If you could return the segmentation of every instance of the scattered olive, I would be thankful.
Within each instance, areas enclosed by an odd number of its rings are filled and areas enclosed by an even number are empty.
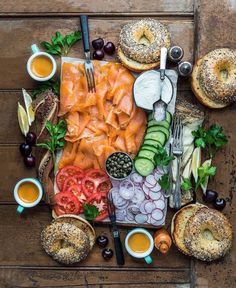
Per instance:
[[[226,201],[222,198],[217,198],[214,203],[214,205],[215,209],[219,210],[223,210],[224,209],[226,205]]]
[[[30,168],[35,166],[35,157],[33,155],[29,155],[29,156],[24,157],[24,162],[26,166]]]
[[[28,144],[26,143],[22,143],[21,145],[20,143],[19,149],[22,155],[24,156],[28,156],[30,155],[32,151],[32,147]]]
[[[97,60],[102,60],[104,58],[104,54],[103,50],[95,50],[93,53],[93,58]]]
[[[108,245],[109,241],[107,237],[103,235],[101,235],[97,237],[96,242],[97,245],[102,248],[106,247]]]
[[[37,137],[35,133],[33,132],[28,132],[26,136],[26,143],[33,146],[34,145],[36,144]]]
[[[107,42],[104,47],[105,54],[106,52],[109,56],[110,55],[114,54],[115,50],[115,45],[111,42]]]
[[[104,44],[104,40],[102,38],[98,38],[92,41],[92,45],[95,50],[99,50],[103,48]]]
[[[113,256],[113,250],[109,248],[106,248],[102,250],[102,255],[105,260],[110,260]]]
[[[218,193],[216,191],[208,190],[207,190],[205,195],[204,197],[204,201],[208,203],[212,203],[212,202],[216,201],[217,197],[218,197]]]

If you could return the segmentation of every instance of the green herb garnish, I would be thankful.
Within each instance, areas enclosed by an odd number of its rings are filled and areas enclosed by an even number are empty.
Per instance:
[[[192,189],[192,184],[190,179],[188,178],[184,178],[182,184],[181,183],[181,188],[183,191],[187,191],[191,189]]]
[[[89,204],[85,204],[83,205],[84,211],[84,215],[86,220],[91,221],[95,219],[99,214],[99,212],[98,208],[94,205]]]
[[[174,160],[174,157],[173,156],[169,156],[167,152],[166,153],[166,149],[162,147],[159,147],[157,148],[158,150],[155,156],[154,160],[157,166],[162,167],[162,168],[168,166],[170,162],[170,161]]]
[[[213,158],[218,150],[228,142],[228,140],[226,136],[223,132],[223,128],[219,126],[214,124],[207,130],[206,131],[203,127],[199,127],[198,130],[192,132],[192,134],[195,138],[195,144],[197,147],[206,148],[211,159],[212,158]]]
[[[51,89],[55,95],[59,96],[60,92],[60,78],[59,78],[55,80],[50,80],[46,81],[41,84],[36,88],[31,93],[34,98],[38,95],[44,92],[49,89]]]
[[[162,189],[166,191],[170,189],[170,185],[171,185],[170,181],[169,176],[168,174],[164,174],[158,181],[158,182],[160,185]]]
[[[54,125],[49,121],[46,122],[46,129],[48,130],[50,137],[50,139],[44,143],[40,143],[36,145],[43,148],[44,148],[50,151],[52,155],[52,157],[54,168],[54,174],[56,174],[56,152],[57,150],[61,150],[64,147],[65,143],[65,142],[64,138],[66,133],[67,127],[66,122],[65,120],[61,120],[55,125]]]
[[[207,165],[203,166],[203,165],[198,168],[198,178],[195,188],[195,192],[196,192],[200,185],[205,185],[206,183],[207,178],[211,176],[214,176],[216,173],[216,168],[215,166]]]
[[[45,48],[47,53],[54,55],[61,56],[67,56],[71,48],[76,42],[82,38],[81,33],[80,31],[76,31],[66,35],[67,36],[63,36],[60,32],[57,31],[54,36],[51,37],[51,43],[46,41],[41,42],[42,47],[44,47]]]

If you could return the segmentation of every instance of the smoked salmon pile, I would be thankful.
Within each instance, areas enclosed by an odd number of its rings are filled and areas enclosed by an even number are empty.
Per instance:
[[[60,98],[60,107],[59,116],[65,116],[67,123],[67,133],[65,138],[67,142],[61,158],[59,162],[59,168],[72,164],[84,169],[95,168],[104,168],[107,157],[112,153],[116,151],[123,151],[135,156],[138,151],[142,141],[146,127],[146,113],[135,105],[132,93],[133,84],[135,79],[131,73],[119,63],[108,63],[102,66],[99,61],[94,61],[94,65],[96,86],[96,93],[89,93],[87,87],[87,83],[83,64],[77,63],[63,63],[62,68]]]

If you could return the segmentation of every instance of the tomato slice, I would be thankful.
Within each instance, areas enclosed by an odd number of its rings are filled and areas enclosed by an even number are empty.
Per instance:
[[[63,185],[63,191],[67,191],[71,186],[76,185],[78,184],[76,183],[78,183],[76,178],[73,176],[69,177],[65,180],[65,181]]]
[[[112,187],[112,184],[108,176],[103,170],[95,169],[91,169],[86,172],[85,176],[82,181],[82,188],[86,196],[89,197],[94,194],[96,194],[98,199],[104,197],[106,197],[108,193]]]
[[[79,201],[81,204],[85,203],[87,198],[86,197],[81,188],[82,187],[78,185],[74,185],[70,187],[67,191],[73,193]]]
[[[86,202],[97,207],[99,211],[99,215],[93,220],[97,221],[101,221],[108,217],[108,208],[107,199],[105,198],[101,198],[99,199],[95,196],[97,195],[91,195]]]
[[[57,216],[65,214],[80,214],[81,209],[79,200],[77,198],[72,192],[58,192],[54,197],[54,199],[56,203],[56,205],[54,205],[54,210]]]
[[[84,176],[84,172],[78,167],[73,165],[69,165],[59,170],[56,176],[56,182],[59,190],[62,191],[63,189],[64,183],[67,178],[71,176],[75,176],[76,174],[77,178],[78,178],[82,179]]]

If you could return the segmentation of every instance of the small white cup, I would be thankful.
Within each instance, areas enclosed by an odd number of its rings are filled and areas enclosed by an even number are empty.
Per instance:
[[[43,189],[41,184],[37,179],[33,178],[25,178],[21,180],[15,185],[14,191],[14,195],[15,201],[20,205],[17,207],[17,211],[20,215],[23,212],[24,208],[31,208],[35,206],[39,203],[43,196]],[[18,190],[21,184],[25,183],[26,182],[30,182],[34,184],[38,189],[39,193],[38,197],[34,202],[28,203],[25,202],[20,199],[18,194]]]
[[[31,47],[32,53],[33,53],[29,59],[28,58],[27,65],[27,70],[30,77],[37,81],[41,81],[40,82],[49,80],[50,79],[54,76],[56,72],[57,66],[55,59],[48,53],[40,51],[37,45],[35,44],[34,43]],[[42,55],[48,57],[51,61],[53,66],[52,71],[47,77],[39,77],[34,74],[31,69],[31,66],[33,59],[41,55]]]
[[[150,264],[152,263],[152,259],[150,255],[152,252],[154,248],[154,241],[152,236],[146,229],[140,228],[136,228],[132,230],[126,235],[125,242],[125,246],[128,253],[135,258],[142,258],[147,262],[145,263]],[[149,239],[150,243],[150,247],[149,248],[146,252],[140,253],[134,252],[129,246],[128,241],[130,237],[131,236],[136,233],[142,233],[146,235]]]

